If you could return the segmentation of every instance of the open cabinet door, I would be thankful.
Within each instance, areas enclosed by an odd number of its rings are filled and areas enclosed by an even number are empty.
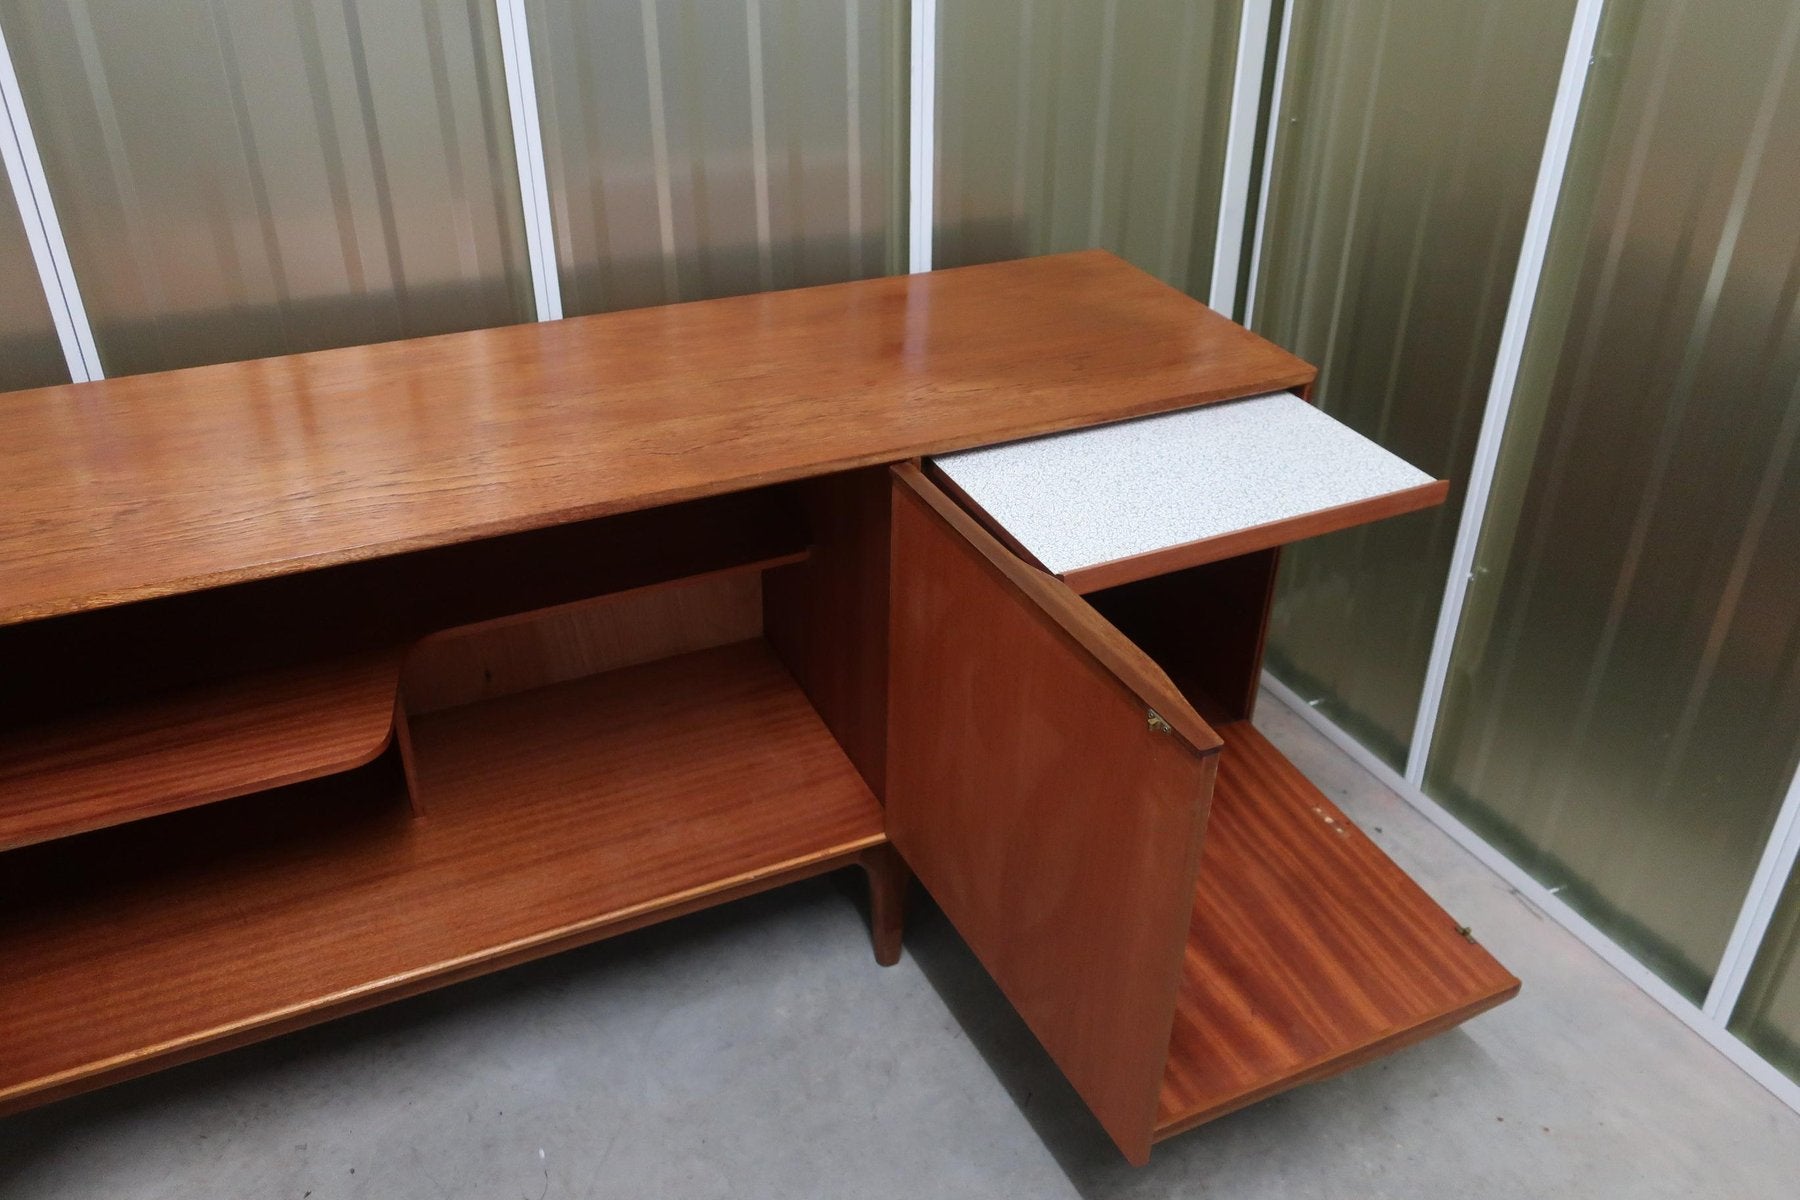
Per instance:
[[[887,820],[891,840],[1129,1160],[1147,1162],[1165,1065],[1219,741],[1154,664],[1060,582],[1023,564],[911,466],[896,467],[893,513],[890,714]]]

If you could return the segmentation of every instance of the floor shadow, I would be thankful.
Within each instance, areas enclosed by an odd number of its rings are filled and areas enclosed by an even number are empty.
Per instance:
[[[1080,1188],[1109,1158],[1122,1162],[1119,1151],[941,911],[916,890],[909,910],[905,946],[972,1045],[983,1058],[1068,1177]]]
[[[1399,1112],[1428,1101],[1426,1094],[1445,1073],[1479,1069],[1483,1053],[1461,1030],[1450,1031],[1381,1062],[1268,1099],[1157,1145],[1147,1166],[1139,1168],[1129,1164],[941,911],[925,896],[915,893],[909,914],[905,948],[1077,1192],[1087,1200],[1204,1194],[1205,1181],[1222,1160],[1252,1154],[1279,1154],[1282,1145],[1297,1136],[1330,1139],[1340,1134],[1345,1109],[1365,1116]]]

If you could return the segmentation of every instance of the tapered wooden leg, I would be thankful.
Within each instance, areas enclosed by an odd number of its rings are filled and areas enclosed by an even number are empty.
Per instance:
[[[867,873],[869,884],[872,937],[876,961],[883,966],[894,966],[900,958],[906,896],[911,877],[909,869],[896,851],[889,845],[882,845],[863,852],[859,861]]]

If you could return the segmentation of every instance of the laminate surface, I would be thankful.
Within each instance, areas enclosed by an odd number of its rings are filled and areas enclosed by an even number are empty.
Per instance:
[[[1169,1053],[1158,1107],[1156,1137],[1166,1137],[1305,1081],[1320,1079],[1452,1026],[1514,995],[1519,983],[1246,721],[1218,727],[1223,738]]]
[[[1446,486],[1293,395],[1284,392],[933,457],[931,466],[985,521],[1036,562],[1082,593],[1252,551],[1440,502]]]
[[[356,768],[373,760],[390,742],[400,675],[398,652],[360,657],[253,675],[157,695],[46,723],[13,728],[0,735],[0,851]]]
[[[13,852],[0,886],[0,1111],[98,1084],[577,944],[663,917],[846,864],[885,842],[881,809],[781,664],[759,639],[416,718],[412,733],[425,818],[410,817],[395,775],[363,772]]]
[[[899,277],[629,311],[0,395],[0,476],[8,485],[0,520],[0,622],[13,622],[414,550],[1305,384],[1313,368],[1111,255],[1092,251]]]

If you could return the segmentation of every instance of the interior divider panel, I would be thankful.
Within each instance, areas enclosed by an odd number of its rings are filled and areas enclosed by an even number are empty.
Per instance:
[[[402,655],[391,651],[236,678],[124,702],[45,723],[10,728],[0,735],[0,851],[349,770],[370,762],[390,743],[394,722]]]
[[[1084,593],[1248,553],[1441,503],[1448,487],[1290,393],[1276,393],[933,457],[928,466],[933,477],[1016,552]]]
[[[886,822],[894,845],[1127,1159],[1141,1165],[1149,1155],[1219,740],[1157,667],[1063,585],[1020,562],[909,465],[894,469],[891,710]]]

